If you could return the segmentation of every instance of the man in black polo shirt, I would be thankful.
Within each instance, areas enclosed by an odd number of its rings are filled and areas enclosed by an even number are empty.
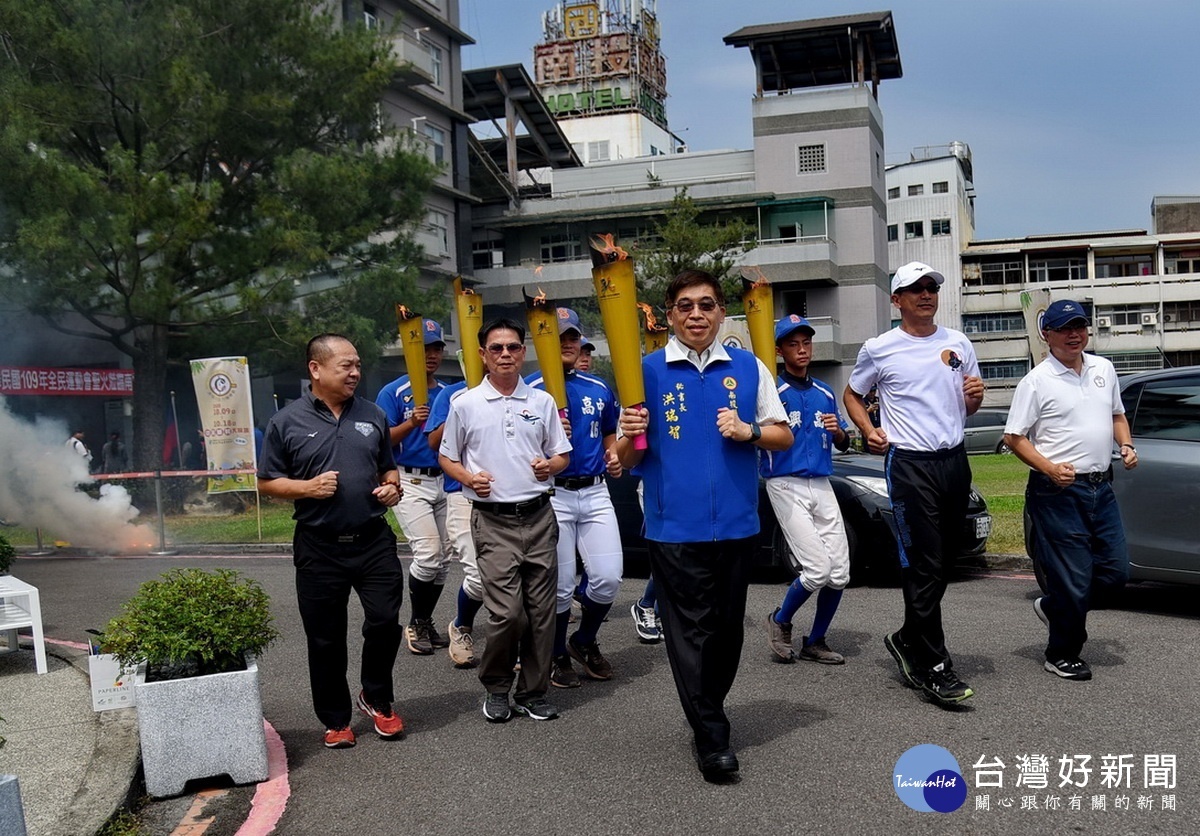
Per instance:
[[[399,620],[404,578],[396,552],[396,539],[385,518],[386,509],[400,501],[401,490],[391,448],[386,417],[378,405],[354,395],[361,376],[361,363],[355,347],[341,335],[323,333],[309,341],[306,355],[311,385],[304,395],[275,414],[268,425],[257,481],[262,494],[294,501],[296,526],[293,543],[298,603],[307,638],[310,681],[315,712],[326,728],[323,741],[328,748],[346,748],[356,745],[350,724],[353,708],[347,681],[347,608],[350,590],[357,590],[364,612],[361,688],[356,705],[373,720],[376,732],[383,738],[402,737],[405,723],[392,709],[393,691],[392,672],[402,636]]]

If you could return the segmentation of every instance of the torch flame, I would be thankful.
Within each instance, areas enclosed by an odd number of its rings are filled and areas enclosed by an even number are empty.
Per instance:
[[[407,320],[415,317],[418,314],[401,304],[397,304],[396,309],[397,315],[403,320]]]
[[[547,296],[543,289],[539,286],[537,295],[531,298],[530,300],[533,305],[544,305],[546,301]],[[543,268],[538,267],[535,272],[539,271]]]
[[[744,281],[748,283],[747,289],[760,287],[770,285],[769,280],[758,265],[741,267],[740,273]]]
[[[637,305],[645,315],[647,331],[655,331],[666,330],[665,326],[658,325],[657,320],[653,313],[653,309],[649,304],[638,301]]]
[[[613,261],[624,260],[629,257],[627,252],[615,243],[613,234],[609,233],[598,235],[591,235],[589,242],[591,248],[604,255],[608,261]]]

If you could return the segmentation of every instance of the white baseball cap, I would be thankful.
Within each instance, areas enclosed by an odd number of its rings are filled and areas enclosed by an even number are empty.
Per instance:
[[[923,277],[928,276],[936,281],[937,285],[942,285],[945,280],[943,275],[929,266],[921,262],[913,261],[904,265],[897,270],[892,279],[891,286],[891,293],[895,294],[902,289],[915,283]]]

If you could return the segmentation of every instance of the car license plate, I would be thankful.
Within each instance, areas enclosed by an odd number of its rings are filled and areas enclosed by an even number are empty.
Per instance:
[[[992,528],[992,518],[988,515],[975,518],[975,535],[977,539],[984,539],[990,536]]]

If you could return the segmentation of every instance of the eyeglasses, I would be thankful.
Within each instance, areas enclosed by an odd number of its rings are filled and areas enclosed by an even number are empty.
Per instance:
[[[506,351],[511,354],[515,354],[520,350],[524,349],[524,345],[520,343],[509,343],[507,344],[489,344],[487,347],[488,352],[497,356],[501,355]]]
[[[932,283],[915,284],[907,286],[901,290],[914,293],[920,293],[926,291],[936,295],[940,290],[940,285],[936,283]]]
[[[721,305],[713,299],[705,297],[697,303],[687,299],[674,303],[671,307],[675,308],[681,314],[690,314],[697,306],[703,312],[707,313],[715,311]]]

